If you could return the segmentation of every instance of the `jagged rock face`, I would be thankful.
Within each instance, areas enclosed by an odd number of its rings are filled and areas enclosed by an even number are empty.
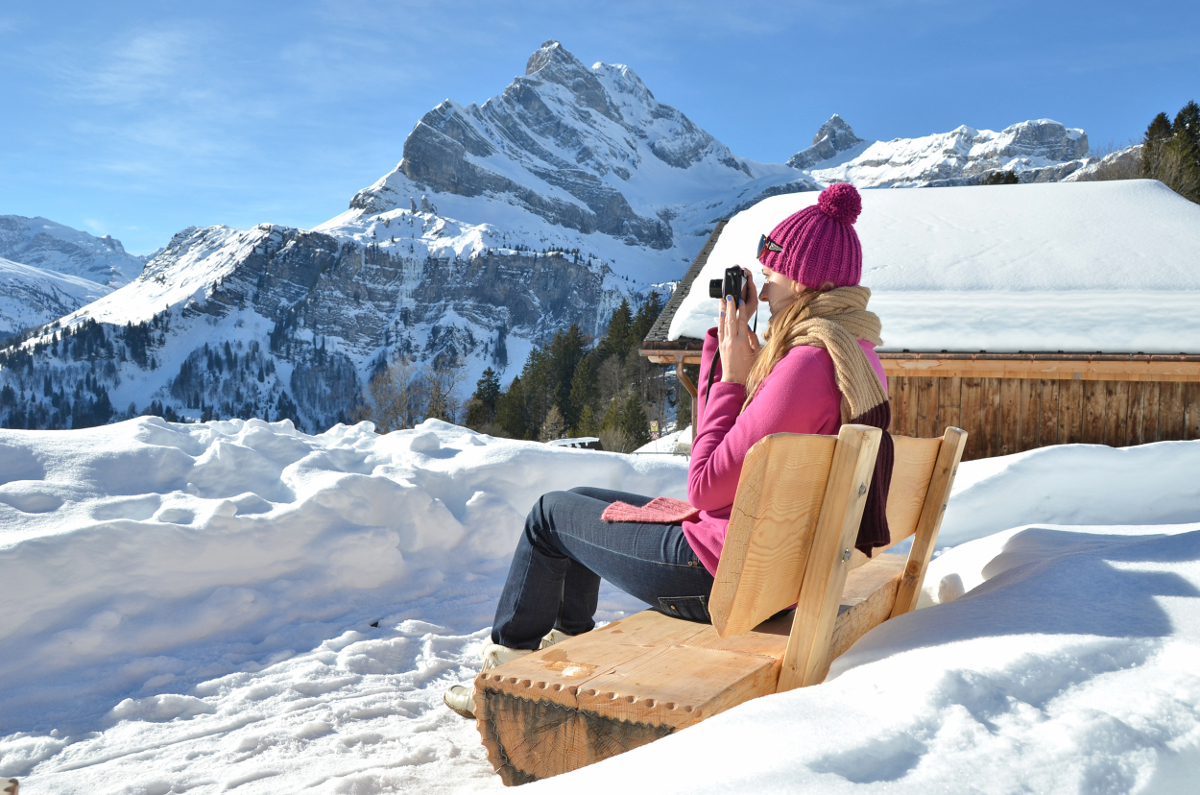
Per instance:
[[[140,272],[148,258],[127,254],[120,241],[108,236],[96,237],[40,217],[30,218],[13,215],[0,216],[0,257],[44,270],[75,276],[112,288],[128,283]]]
[[[851,126],[835,113],[831,118],[820,127],[813,139],[812,146],[793,155],[787,162],[788,166],[798,169],[808,169],[819,163],[829,160],[839,154],[852,149],[867,141],[856,136]]]
[[[548,42],[530,57],[525,76],[519,77],[501,94],[480,105],[461,106],[448,100],[426,114],[407,138],[398,172],[422,190],[467,197],[498,196],[554,224],[587,234],[602,233],[635,245],[661,250],[674,246],[673,229],[656,206],[635,208],[624,193],[624,182],[638,182],[642,171],[660,174],[649,159],[683,172],[697,165],[728,171],[727,184],[741,184],[757,176],[751,167],[674,108],[659,102],[628,67],[599,64],[589,69],[556,42]],[[377,214],[402,205],[408,199],[390,191],[388,179],[357,194],[350,207]],[[488,161],[500,157],[507,164],[503,174]],[[513,164],[522,177],[511,177]]]
[[[998,133],[963,126],[951,132],[918,138],[876,142],[844,162],[809,171],[814,178],[823,182],[848,181],[860,187],[914,187],[976,184],[985,174],[999,170],[1014,170],[1022,181],[1058,181],[1083,165],[1089,149],[1086,133],[1049,120],[1035,120],[1013,125]]]
[[[464,357],[476,352],[500,329],[543,343],[557,330],[576,322],[585,333],[598,334],[603,328],[602,310],[620,300],[604,287],[604,275],[559,255],[485,253],[468,259],[402,256],[376,247],[359,247],[316,232],[273,226],[262,229],[265,233],[204,301],[191,304],[183,312],[222,316],[247,307],[274,323],[335,339],[354,358],[364,363],[415,328],[439,326],[443,332],[457,324],[445,320],[454,316],[463,338],[476,342],[473,348],[412,345],[408,351],[419,359],[439,354]]]
[[[322,233],[265,224],[246,232],[221,227],[184,229],[127,288],[63,320],[64,329],[102,317],[82,361],[74,344],[50,347],[51,334],[30,345],[32,364],[0,369],[0,380],[31,396],[49,382],[53,393],[70,389],[69,378],[88,377],[107,405],[123,408],[132,402],[142,409],[152,400],[183,411],[215,410],[219,415],[290,416],[307,429],[322,429],[346,418],[362,399],[364,385],[379,365],[402,355],[423,364],[452,360],[467,363],[474,377],[489,363],[501,369],[509,362],[505,340],[542,343],[573,322],[592,336],[599,333],[621,294],[604,283],[612,275],[566,256],[494,251],[470,258],[409,256],[344,241]],[[47,402],[43,416],[57,416]],[[151,332],[138,331],[148,321]]]
[[[1142,165],[1142,144],[1134,144],[1123,149],[1110,153],[1102,158],[1090,159],[1086,165],[1074,171],[1064,178],[1063,182],[1111,179],[1121,179],[1138,178],[1143,176]]]

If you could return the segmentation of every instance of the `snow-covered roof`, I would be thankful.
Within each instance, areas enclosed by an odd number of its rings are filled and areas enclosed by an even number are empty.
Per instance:
[[[863,211],[856,225],[864,250],[863,284],[873,290],[872,307],[883,320],[884,350],[953,351],[1200,352],[1200,208],[1154,180],[862,191]],[[759,280],[755,252],[759,237],[788,215],[817,201],[816,192],[771,197],[734,216],[722,231],[694,288],[683,300],[672,321],[668,339],[703,336],[717,313],[717,301],[708,297],[707,282],[735,263],[752,268]],[[764,328],[769,314],[763,306],[759,325]]]

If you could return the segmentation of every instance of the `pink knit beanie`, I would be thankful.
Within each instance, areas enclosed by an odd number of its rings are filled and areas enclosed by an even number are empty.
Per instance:
[[[821,192],[817,204],[796,212],[777,225],[769,235],[770,241],[783,248],[781,252],[765,248],[759,259],[763,265],[794,280],[811,289],[819,289],[825,282],[832,282],[835,287],[858,285],[861,279],[862,255],[860,243],[853,226],[861,211],[861,196],[851,184],[839,183],[830,186]]]

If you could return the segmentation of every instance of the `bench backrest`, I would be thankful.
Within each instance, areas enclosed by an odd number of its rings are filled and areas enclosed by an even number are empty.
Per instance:
[[[791,642],[813,648],[788,650],[780,682],[813,679],[827,663],[821,644],[828,645],[847,571],[870,560],[853,548],[866,499],[881,432],[868,426],[844,425],[837,437],[780,433],[762,439],[751,448],[744,463],[709,606],[715,628],[722,637],[749,631],[772,615],[792,605],[797,605]],[[914,608],[967,434],[951,427],[942,438],[922,439],[894,436],[895,464],[886,507],[893,544],[916,535],[898,592],[893,616]],[[800,660],[805,670],[788,672],[788,659]]]
[[[859,520],[870,483],[873,463],[881,431],[865,426],[843,425],[838,436],[778,434],[765,437],[751,448],[744,462],[709,603],[714,626],[722,637],[749,631],[770,616],[797,602],[822,515],[832,526],[834,505],[826,509],[827,497],[841,497],[851,511],[857,506]]]

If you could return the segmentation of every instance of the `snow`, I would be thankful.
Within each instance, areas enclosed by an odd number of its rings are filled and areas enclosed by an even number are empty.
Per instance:
[[[473,726],[440,705],[442,688],[472,676],[524,514],[542,492],[584,484],[683,497],[687,459],[671,455],[619,455],[492,438],[437,421],[379,437],[367,423],[308,436],[283,423],[238,420],[182,425],[143,418],[79,431],[0,431],[0,702],[0,776],[18,776],[29,792],[380,792],[420,790],[432,793],[497,789]],[[1200,753],[1200,441],[1116,449],[1078,444],[961,464],[920,610],[878,627],[836,662],[827,684],[754,701],[664,740],[576,773],[533,785],[535,790],[610,791],[636,779],[646,791],[920,791],[1189,792]],[[641,604],[605,586],[599,618],[615,620]]]
[[[46,324],[109,293],[111,288],[86,279],[26,265],[0,257],[0,337]]]
[[[1200,351],[1200,247],[1200,208],[1154,180],[1025,184],[1008,186],[927,188],[914,191],[862,190],[863,211],[856,225],[864,255],[862,283],[873,290],[872,308],[883,320],[884,350],[1144,352],[1178,353]],[[791,213],[815,203],[818,194],[802,193],[769,198],[731,218],[673,321],[668,338],[699,337],[713,324],[717,305],[704,288],[727,267],[738,264],[758,270],[754,255],[759,237]],[[760,311],[760,327],[769,319],[765,305]]]
[[[150,321],[165,308],[189,302],[200,303],[211,294],[217,282],[232,273],[245,253],[279,234],[269,225],[263,224],[245,233],[222,225],[199,230],[192,226],[176,234],[172,243],[192,238],[182,257],[157,257],[149,263],[134,281],[63,318],[61,324],[66,327],[91,319],[98,322],[120,325]]]

